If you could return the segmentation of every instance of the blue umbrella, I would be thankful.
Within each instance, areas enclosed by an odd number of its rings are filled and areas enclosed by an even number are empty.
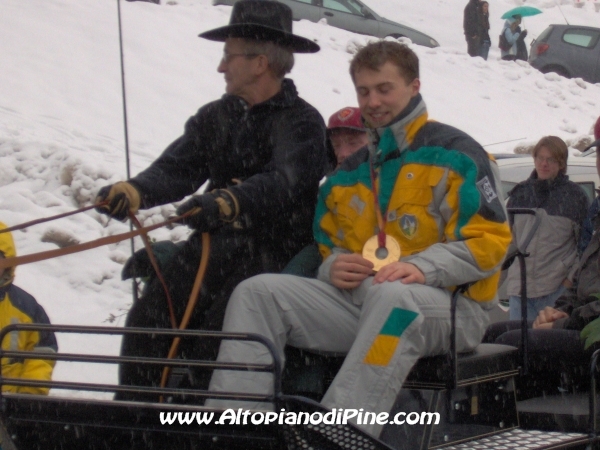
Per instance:
[[[542,11],[534,7],[528,6],[520,6],[512,9],[504,13],[501,18],[504,19],[509,19],[515,15],[519,15],[522,17],[533,16],[542,13]]]

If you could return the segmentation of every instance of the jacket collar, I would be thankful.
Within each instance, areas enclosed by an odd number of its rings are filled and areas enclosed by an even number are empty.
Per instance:
[[[417,96],[413,97],[405,109],[389,124],[384,127],[367,129],[370,143],[369,148],[371,155],[376,158],[376,162],[381,163],[388,155],[397,150],[401,153],[411,145],[417,133],[428,120],[428,115],[426,105],[420,93]]]
[[[522,184],[530,186],[535,192],[542,193],[547,193],[559,187],[568,181],[569,177],[565,174],[559,173],[555,178],[551,180],[547,180],[539,179],[538,176],[537,171],[534,169],[527,180],[523,181]]]
[[[568,175],[559,172],[557,176],[553,179],[549,180],[545,180],[539,179],[538,175],[536,170],[534,169],[530,175],[529,179],[534,183],[546,184],[549,186],[558,185],[563,183],[569,180]]]
[[[298,96],[297,90],[293,81],[293,80],[286,78],[282,80],[282,85],[280,91],[272,97],[260,103],[254,105],[250,108],[251,110],[266,108],[278,108],[290,106],[294,103]],[[247,103],[240,97],[228,94],[223,94],[222,100],[238,102],[246,108],[248,107]]]

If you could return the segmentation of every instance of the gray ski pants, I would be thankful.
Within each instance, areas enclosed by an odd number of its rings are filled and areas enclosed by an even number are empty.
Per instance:
[[[350,291],[338,289],[322,281],[287,275],[264,274],[243,281],[234,291],[227,308],[223,331],[257,333],[272,340],[283,361],[285,344],[322,353],[338,353],[347,354],[345,362],[322,400],[322,404],[327,408],[362,409],[366,412],[390,412],[405,378],[420,357],[443,353],[449,350],[451,293],[447,290],[418,284],[405,285],[398,281],[372,285],[373,278],[369,277],[358,287]],[[457,351],[468,351],[480,343],[488,323],[488,314],[474,301],[459,296],[457,311]],[[265,394],[272,392],[272,376],[266,373],[218,370],[213,374],[209,390]],[[218,360],[228,362],[270,363],[272,358],[261,344],[239,341],[222,341]],[[226,400],[208,400],[205,406],[221,408],[272,409],[272,405]],[[377,436],[381,433],[382,425],[361,425],[363,430]]]

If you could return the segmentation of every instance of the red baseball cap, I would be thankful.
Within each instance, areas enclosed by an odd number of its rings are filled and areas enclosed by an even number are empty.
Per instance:
[[[332,115],[329,119],[327,129],[330,130],[339,128],[343,128],[360,131],[366,131],[363,123],[361,119],[361,114],[359,108],[353,107],[345,107]]]

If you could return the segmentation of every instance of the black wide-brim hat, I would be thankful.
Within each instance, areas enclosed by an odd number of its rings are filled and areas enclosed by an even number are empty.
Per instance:
[[[215,41],[223,42],[228,38],[242,38],[263,41],[270,41],[287,48],[297,53],[314,53],[320,50],[319,46],[311,40],[292,34],[292,11],[290,7],[277,1],[263,0],[240,0],[234,4],[230,19],[229,25],[221,27],[201,33],[199,37]]]

